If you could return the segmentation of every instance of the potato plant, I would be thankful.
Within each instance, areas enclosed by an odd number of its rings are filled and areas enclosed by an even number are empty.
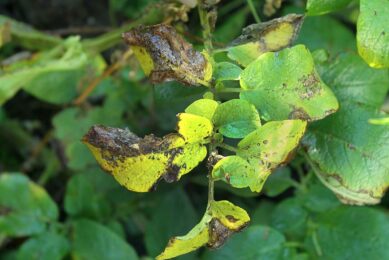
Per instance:
[[[64,39],[41,32],[4,16],[0,16],[0,47],[14,44],[20,48],[38,50],[34,56],[20,61],[18,57],[4,59],[0,76],[0,107],[0,138],[14,137],[18,145],[39,147],[32,151],[33,157],[18,168],[9,161],[0,164],[5,169],[0,178],[0,247],[5,249],[0,259],[140,259],[219,259],[389,259],[389,234],[388,199],[385,192],[389,186],[389,133],[387,97],[389,86],[389,4],[386,0],[298,1],[287,3],[280,1],[252,1],[185,0],[157,2],[146,7],[143,15],[131,23],[95,38],[83,39],[75,35]],[[60,106],[47,133],[36,146],[25,129],[10,119],[8,106],[20,91],[44,102]],[[103,53],[119,44],[123,46],[116,61],[108,67]],[[41,174],[28,177],[25,173],[33,173],[40,167],[44,169]],[[195,23],[201,37],[187,29]],[[77,86],[89,78],[93,78],[81,91]],[[355,25],[356,35],[345,25]],[[244,20],[248,15],[254,24],[246,24]],[[226,19],[226,14],[236,9],[235,13]],[[58,194],[55,187],[64,187]]]

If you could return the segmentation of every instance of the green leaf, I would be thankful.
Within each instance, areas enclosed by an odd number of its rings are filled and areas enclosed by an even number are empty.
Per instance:
[[[335,112],[338,108],[338,103],[336,98],[328,87],[323,83],[315,69],[313,59],[308,49],[304,45],[299,45],[292,48],[285,49],[277,53],[266,53],[253,62],[242,72],[240,82],[241,86],[244,91],[240,93],[240,98],[246,100],[255,105],[260,112],[262,117],[266,120],[301,119],[309,121],[313,121],[321,119]]]
[[[210,81],[212,76],[212,66],[208,59],[207,55],[200,53],[193,49],[192,45],[185,41],[176,31],[173,27],[165,24],[158,24],[151,26],[141,26],[123,34],[126,43],[131,47],[140,63],[146,75],[149,76],[151,82],[158,83],[173,79],[187,85],[202,85],[209,86],[208,81]]]
[[[234,80],[239,80],[240,78],[240,74],[243,70],[238,66],[232,63],[228,62],[221,62],[216,64],[216,66],[215,71],[213,76],[217,82],[223,81]]]
[[[33,237],[29,239],[21,245],[17,255],[17,259],[34,260],[60,260],[65,258],[65,256],[70,252],[70,247],[68,239],[64,236],[60,234],[52,232],[47,232],[39,235],[40,236]]]
[[[215,111],[219,104],[215,101],[210,99],[199,99],[194,102],[185,109],[186,114],[187,113],[192,114],[204,117],[210,120],[212,120]]]
[[[263,193],[270,197],[274,197],[277,196],[281,194],[289,188],[292,187],[292,181],[290,168],[286,167],[281,167],[283,168],[278,168],[270,175],[265,184],[263,188]]]
[[[389,259],[389,253],[388,249],[389,245],[388,236],[389,238],[389,219],[386,213],[382,212],[377,209],[362,207],[349,207],[343,206],[332,210],[326,211],[316,217],[314,221],[316,225],[315,233],[322,253],[321,258],[326,259],[344,259],[351,258],[359,260],[366,259]],[[311,254],[311,258],[319,258],[312,243],[311,236],[307,236],[306,243],[308,246],[308,250]]]
[[[297,196],[299,200],[301,200],[305,208],[312,212],[324,212],[332,209],[337,207],[341,205],[339,201],[336,197],[334,193],[323,185],[317,178],[311,178],[314,180],[309,183],[307,191],[298,190]]]
[[[185,232],[195,225],[198,220],[198,215],[193,206],[186,192],[181,189],[175,189],[159,197],[161,197],[153,211],[151,218],[146,227],[144,240],[148,255],[154,257],[164,250],[166,244],[169,239],[176,234],[180,234]]]
[[[306,232],[306,228],[308,220],[308,212],[303,206],[300,200],[293,198],[288,199],[284,200],[276,206],[272,213],[271,220],[271,226],[279,231],[283,233],[289,238],[298,239],[303,238]]]
[[[0,90],[0,105],[15,95],[17,91],[22,88],[31,94],[43,100],[57,104],[69,102],[77,95],[77,84],[83,75],[87,66],[94,65],[98,71],[102,67],[96,64],[97,58],[90,60],[82,48],[78,37],[71,37],[62,44],[52,50],[40,53],[34,61],[30,62],[21,61],[10,66],[0,71],[0,84],[2,87]]]
[[[123,259],[134,260],[138,259],[136,252],[129,244],[112,231],[96,222],[88,220],[78,220],[72,222],[71,228],[72,252],[72,258],[81,260],[86,259],[94,259],[98,260],[109,259]]]
[[[297,44],[304,44],[312,51],[319,49],[324,49],[331,54],[335,55],[341,52],[345,51],[356,50],[356,46],[355,35],[349,28],[335,18],[327,15],[322,16],[316,16],[306,17],[296,41]],[[297,11],[291,8],[290,12],[295,12]]]
[[[41,233],[45,231],[48,224],[57,220],[58,216],[58,210],[56,205],[44,189],[29,180],[26,176],[15,173],[3,173],[0,177],[0,237],[22,237]]]
[[[0,209],[2,213],[0,216],[0,237],[19,237],[37,234],[41,233],[46,230],[47,224],[57,220],[58,216],[58,211],[57,206],[43,188],[28,180],[28,178],[23,175],[14,173],[10,174],[4,173],[0,176]]]
[[[80,142],[84,133],[88,131],[89,128],[95,124],[104,124],[116,126],[120,120],[125,108],[124,104],[121,104],[120,100],[115,100],[114,104],[110,103],[105,103],[103,107],[95,107],[87,111],[84,111],[80,108],[74,108],[64,109],[51,120],[55,130],[55,137],[59,139],[64,147],[65,151],[65,155],[68,161],[67,165],[70,169],[77,170],[82,170],[95,165],[95,161],[93,157],[90,153],[87,147]]]
[[[267,123],[255,131],[248,135],[238,143],[237,155],[247,159],[254,168],[258,177],[257,178],[257,182],[253,188],[255,191],[259,192],[262,188],[264,182],[270,174],[272,170],[276,168],[281,164],[285,163],[289,159],[290,155],[298,145],[305,131],[306,125],[306,121],[296,120],[286,120],[284,121],[275,121]]]
[[[246,211],[241,208],[236,206],[228,201],[213,201],[210,205],[199,224],[198,224],[187,234],[185,236],[175,237],[171,239],[163,252],[156,258],[157,260],[168,259],[193,251],[205,245],[214,249],[222,246],[232,234],[239,231],[247,225],[250,219]]]
[[[257,225],[248,228],[243,232],[237,234],[228,241],[224,247],[216,251],[207,251],[204,255],[203,260],[215,260],[238,259],[282,259],[284,249],[285,237],[278,231],[269,227]]]
[[[155,188],[158,181],[162,178],[169,183],[178,180],[198,165],[205,157],[207,153],[207,148],[203,145],[210,141],[205,139],[210,136],[213,131],[212,123],[207,118],[185,113],[177,115],[179,119],[178,126],[178,134],[171,134],[161,138],[150,135],[142,139],[138,137],[128,130],[116,128],[94,125],[83,138],[83,142],[88,146],[97,161],[104,170],[112,174],[117,181],[128,189],[137,192],[147,192]]]
[[[243,66],[246,67],[258,57],[264,53],[272,51],[277,51],[289,46],[290,46],[295,39],[300,29],[303,19],[303,15],[289,14],[289,15],[266,22],[251,25],[243,29],[242,35],[233,41],[231,46],[227,48],[229,58],[237,62]]]
[[[255,107],[245,100],[233,99],[219,105],[216,110],[213,117],[213,122],[216,128],[218,128],[220,133],[227,137],[234,138],[241,138],[258,128],[261,124],[260,120],[259,115]]]
[[[352,0],[308,0],[307,3],[306,9],[307,15],[320,15],[338,10],[343,8],[347,6],[351,1]]]
[[[211,176],[216,180],[222,180],[236,188],[242,188],[249,187],[253,190],[255,188],[251,188],[251,186],[255,184],[257,180],[257,176],[253,168],[247,161],[242,158],[238,156],[227,156],[216,163],[212,170]]]
[[[360,0],[360,12],[357,25],[357,41],[358,51],[361,56],[371,67],[378,68],[389,68],[389,22],[388,24],[389,4],[384,0]]]
[[[357,55],[342,55],[335,60],[321,65],[320,69],[323,79],[332,87],[340,102],[341,108],[337,113],[311,126],[304,140],[304,145],[308,147],[308,154],[314,165],[315,171],[323,183],[332,190],[344,203],[359,204],[377,204],[389,185],[389,170],[388,166],[389,154],[389,126],[368,124],[368,119],[380,116],[377,112],[386,96],[389,85],[389,76],[387,71],[371,69]]]
[[[0,27],[6,24],[8,24],[11,36],[11,41],[23,47],[28,49],[39,50],[43,50],[54,47],[58,45],[62,42],[61,38],[40,32],[32,28],[28,25],[17,21],[5,16],[0,15]]]
[[[64,205],[65,210],[67,214],[71,216],[92,218],[96,219],[100,219],[104,216],[109,216],[110,209],[109,205],[107,201],[104,197],[105,193],[101,190],[96,190],[93,184],[85,174],[77,174],[72,177],[67,184],[66,189]]]

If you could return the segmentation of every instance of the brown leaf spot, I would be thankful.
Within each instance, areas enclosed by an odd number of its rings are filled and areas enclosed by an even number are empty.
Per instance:
[[[209,226],[209,231],[210,235],[209,240],[207,246],[212,249],[216,249],[221,247],[227,240],[233,232],[233,231],[230,230],[220,222],[217,218],[214,218],[210,221]]]
[[[152,59],[154,64],[154,68],[150,75],[150,80],[154,83],[158,83],[171,80],[176,80],[188,85],[199,85],[193,78],[204,79],[204,73],[207,61],[201,53],[193,49],[192,45],[185,41],[176,31],[173,27],[163,24],[157,24],[159,25],[147,26],[141,26],[123,34],[123,37],[126,43],[131,46],[139,46],[145,48]]]
[[[230,222],[235,223],[237,221],[239,220],[234,217],[235,216],[230,215],[226,215],[226,217]]]

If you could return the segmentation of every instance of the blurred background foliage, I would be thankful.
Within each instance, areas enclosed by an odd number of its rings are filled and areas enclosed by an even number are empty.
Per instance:
[[[178,183],[169,184],[161,183],[155,193],[139,194],[130,192],[121,187],[107,174],[101,171],[91,154],[80,140],[91,125],[98,124],[128,128],[140,136],[152,133],[161,136],[172,131],[176,123],[175,115],[207,91],[201,87],[189,88],[174,82],[154,86],[149,84],[138,64],[121,41],[120,34],[136,25],[169,21],[198,49],[202,48],[201,31],[196,10],[185,9],[173,1],[131,0],[86,1],[82,0],[0,0],[0,173],[0,259],[11,259],[150,259],[160,253],[170,237],[184,234],[199,221],[207,201],[207,169],[202,165]],[[266,183],[263,193],[257,195],[245,190],[233,190],[221,183],[216,184],[216,198],[229,200],[246,209],[253,218],[247,230],[232,237],[222,249],[215,251],[204,249],[179,258],[186,259],[316,259],[320,256],[329,259],[388,259],[388,244],[384,242],[389,236],[389,223],[387,213],[389,198],[385,197],[380,205],[373,207],[355,207],[341,205],[337,198],[319,182],[301,157],[297,156],[289,166],[277,170]],[[350,4],[346,9],[329,15],[306,18],[297,42],[306,44],[311,51],[324,48],[332,58],[341,52],[355,52],[355,25],[358,12],[357,4]],[[214,39],[216,48],[222,47],[239,35],[243,27],[255,21],[245,0],[221,1]],[[253,1],[263,21],[292,12],[304,13],[305,1],[284,1],[280,9],[269,10],[269,1]],[[216,57],[221,61],[226,58],[221,54]],[[380,242],[378,246],[368,238]]]

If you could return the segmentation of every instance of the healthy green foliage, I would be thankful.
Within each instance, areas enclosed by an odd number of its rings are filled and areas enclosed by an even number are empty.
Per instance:
[[[233,99],[219,105],[216,109],[214,114],[212,118],[213,123],[220,133],[227,137],[232,138],[242,138],[251,132],[259,128],[261,124],[259,115],[257,111],[253,105],[249,103],[244,100],[237,99]]]
[[[383,0],[360,0],[360,14],[358,18],[357,29],[357,39],[358,51],[361,56],[371,67],[378,68],[389,68],[389,48],[388,44],[389,40],[389,24],[387,18],[388,18],[389,8],[387,1]]]
[[[308,0],[307,3],[306,10],[307,8],[307,15],[320,15],[341,9],[348,5],[351,1],[352,0]]]
[[[54,202],[43,188],[30,181],[26,176],[14,173],[3,173],[0,177],[0,210],[2,213],[0,216],[0,240],[6,237],[20,237],[43,233],[46,229],[48,224],[57,220],[58,216],[58,210],[56,205]]]
[[[100,224],[90,220],[85,220],[81,219],[73,222],[71,228],[73,233],[71,242],[72,248],[72,257],[79,260],[92,258],[95,259],[125,259],[134,260],[138,259],[137,255],[133,248],[115,233]]]

